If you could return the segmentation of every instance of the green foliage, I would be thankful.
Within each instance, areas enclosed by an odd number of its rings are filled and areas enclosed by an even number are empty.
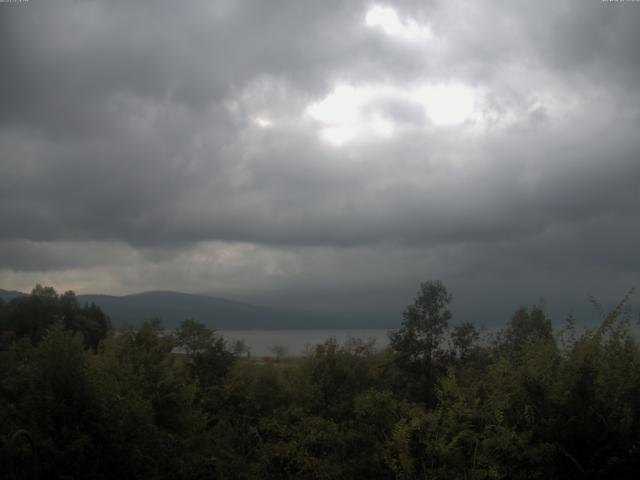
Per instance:
[[[33,359],[33,366],[27,410],[34,414],[31,418],[31,422],[39,437],[47,438],[48,442],[41,442],[39,454],[52,463],[56,471],[82,472],[89,468],[93,454],[92,434],[99,420],[98,414],[93,407],[96,402],[96,394],[89,370],[90,355],[84,348],[80,337],[64,330],[61,324],[57,324],[49,329],[43,340],[35,349]]]
[[[558,335],[553,334],[550,321],[540,307],[520,308],[493,342],[482,342],[473,324],[463,323],[448,331],[450,296],[440,282],[427,282],[404,313],[402,327],[391,335],[391,348],[378,353],[370,340],[351,339],[343,345],[332,339],[310,348],[305,357],[278,362],[238,358],[245,348],[229,349],[223,338],[202,324],[187,319],[175,333],[164,330],[158,320],[148,320],[137,327],[111,331],[106,318],[96,307],[79,307],[72,292],[60,296],[51,288],[37,286],[30,297],[0,304],[0,454],[6,454],[7,439],[18,430],[27,429],[36,440],[41,470],[48,478],[119,479],[352,479],[439,479],[636,478],[640,467],[640,347],[632,332],[626,297],[611,313],[603,313],[601,325],[579,333],[572,318]]]
[[[110,320],[98,306],[92,305],[79,306],[75,295],[71,290],[62,295],[58,295],[52,287],[44,287],[37,285],[32,291],[31,295],[23,298],[15,298],[5,305],[1,305],[0,329],[5,337],[9,335],[19,338],[27,338],[33,343],[37,343],[45,336],[48,329],[56,323],[61,323],[65,329],[81,334],[84,344],[92,349],[96,349],[100,341],[107,336],[111,328]]]
[[[480,337],[480,334],[472,323],[468,322],[465,322],[453,328],[451,335],[452,342],[456,356],[462,360],[467,359],[474,351],[477,343]]]
[[[410,398],[432,404],[435,399],[434,394],[434,388],[438,371],[437,357],[441,352],[442,343],[444,335],[448,328],[448,322],[452,316],[449,307],[452,297],[442,282],[438,281],[423,282],[413,304],[409,305],[403,312],[403,320],[400,330],[390,332],[390,342],[394,355],[394,362],[399,374],[398,379],[405,387]]]
[[[218,387],[223,381],[231,369],[235,360],[235,354],[229,351],[223,338],[201,323],[188,318],[181,323],[176,332],[176,346],[183,348],[187,357],[187,367],[191,376],[201,388],[205,389]]]
[[[180,325],[176,331],[176,345],[183,348],[187,354],[193,354],[207,348],[214,341],[214,333],[207,327],[203,324],[192,319],[185,319]]]
[[[318,345],[310,352],[301,368],[301,373],[304,377],[308,399],[308,404],[314,412],[320,413],[332,418],[343,418],[351,415],[354,400],[357,395],[372,386],[372,377],[373,373],[369,367],[372,354],[371,350],[361,349],[354,345],[340,346],[335,339],[328,339],[325,343]]]
[[[409,305],[403,313],[403,320],[401,328],[397,331],[391,333],[390,338],[393,349],[409,362],[429,364],[438,350],[452,315],[448,308],[452,298],[443,284],[438,281],[423,282],[413,304]]]
[[[345,478],[342,470],[340,432],[338,425],[330,419],[319,416],[309,415],[302,410],[293,408],[285,410],[279,410],[276,415],[264,419],[260,424],[261,437],[264,443],[256,471],[256,478],[273,479],[327,479]]]
[[[518,308],[512,318],[507,327],[505,334],[505,343],[508,348],[516,352],[523,348],[526,343],[539,340],[546,341],[551,341],[553,338],[553,334],[551,322],[546,316],[542,308],[535,305],[529,309],[522,307]]]

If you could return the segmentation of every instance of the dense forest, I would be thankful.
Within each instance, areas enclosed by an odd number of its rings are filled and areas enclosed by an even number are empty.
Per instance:
[[[636,478],[640,469],[640,348],[632,332],[627,296],[611,313],[602,312],[602,323],[595,328],[578,332],[571,318],[557,331],[541,307],[519,308],[500,333],[482,337],[472,323],[458,323],[450,314],[451,295],[440,281],[423,282],[413,303],[404,310],[400,329],[390,332],[390,346],[381,353],[367,339],[353,339],[342,346],[330,338],[300,358],[249,359],[215,332],[194,320],[185,320],[177,330],[164,330],[158,320],[148,320],[136,326],[114,330],[107,316],[95,305],[80,305],[72,291],[59,296],[53,288],[37,286],[30,296],[0,303],[0,446],[3,478],[148,479],[424,479]]]

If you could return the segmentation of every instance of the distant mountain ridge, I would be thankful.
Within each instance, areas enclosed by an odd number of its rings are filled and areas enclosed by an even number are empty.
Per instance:
[[[229,300],[206,296],[167,291],[154,291],[121,296],[99,295],[78,295],[79,303],[94,303],[102,308],[112,319],[116,324],[127,323],[134,324],[150,318],[160,318],[166,326],[172,327],[177,325],[186,318],[192,318],[217,329],[223,329],[290,328],[290,322],[286,315],[266,307],[259,307]]]
[[[80,305],[93,303],[101,307],[116,326],[126,324],[136,325],[149,318],[159,318],[166,327],[176,327],[183,319],[192,318],[218,330],[325,329],[356,328],[387,328],[396,326],[390,322],[372,319],[370,315],[360,314],[337,313],[325,314],[254,305],[210,296],[183,293],[171,291],[153,291],[121,296],[98,294],[76,295]],[[23,292],[0,290],[0,297],[5,301],[27,295]]]
[[[22,292],[16,291],[9,291],[1,289],[0,290],[0,299],[1,299],[6,302],[14,298],[28,296],[28,294]]]

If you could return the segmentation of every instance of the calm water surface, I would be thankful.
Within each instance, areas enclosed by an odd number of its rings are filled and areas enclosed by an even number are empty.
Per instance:
[[[288,355],[303,355],[308,345],[312,346],[323,342],[330,338],[335,338],[341,345],[349,338],[373,338],[375,342],[375,349],[383,350],[388,344],[388,329],[356,329],[354,330],[247,330],[239,331],[223,330],[219,331],[227,341],[244,340],[249,348],[252,356],[274,356],[272,348],[277,345],[282,345],[286,347]]]

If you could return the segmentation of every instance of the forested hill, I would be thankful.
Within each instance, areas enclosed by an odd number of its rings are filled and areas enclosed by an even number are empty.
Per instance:
[[[397,318],[386,319],[382,317],[374,318],[366,314],[353,314],[337,312],[329,314],[275,308],[255,305],[208,296],[166,291],[155,291],[122,296],[93,294],[87,295],[77,295],[78,303],[82,305],[92,303],[100,307],[111,319],[114,325],[131,324],[138,324],[146,319],[159,318],[166,327],[174,327],[187,318],[194,319],[218,330],[255,329],[309,329],[354,328],[396,328]],[[27,296],[22,292],[0,290],[0,298],[6,301],[14,297]]]
[[[114,323],[138,323],[142,320],[152,318],[160,318],[165,326],[174,327],[186,318],[192,318],[217,329],[247,329],[292,328],[300,321],[295,315],[289,312],[229,300],[206,296],[167,291],[156,291],[123,296],[97,295],[78,295],[79,303],[94,303],[102,308],[111,318]]]
[[[0,289],[0,299],[5,302],[7,302],[13,298],[26,297],[27,295],[28,294],[16,291],[11,291]]]

